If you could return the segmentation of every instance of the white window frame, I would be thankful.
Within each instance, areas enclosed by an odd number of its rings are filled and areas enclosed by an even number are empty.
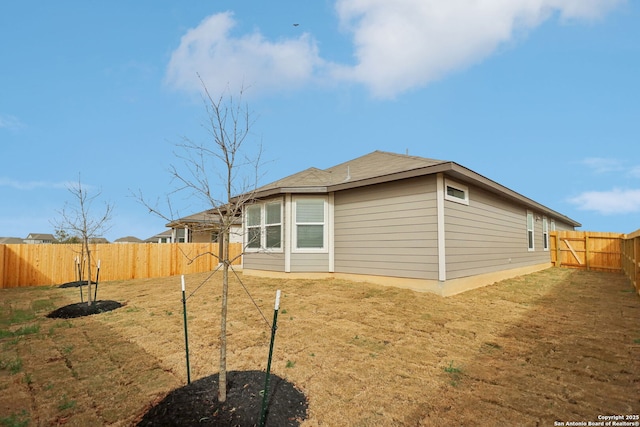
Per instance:
[[[444,196],[445,200],[451,201],[465,205],[469,205],[469,190],[467,186],[460,184],[445,178],[444,183]],[[451,188],[460,191],[464,193],[464,198],[457,197],[449,194],[448,189]]]
[[[284,203],[280,198],[275,200],[267,200],[263,202],[248,205],[246,208],[258,206],[260,207],[260,220],[259,225],[249,227],[247,219],[248,209],[245,209],[244,216],[244,247],[246,252],[260,252],[281,253],[284,249],[284,223],[283,219],[284,211]],[[280,225],[280,247],[267,248],[266,245],[267,235],[266,231],[267,227],[277,226]],[[280,223],[276,223],[266,224],[266,209],[267,205],[276,204],[276,203],[280,205]],[[259,228],[260,243],[259,247],[249,247],[249,228]]]
[[[328,253],[329,244],[328,239],[328,229],[329,225],[328,216],[329,212],[328,205],[328,197],[298,196],[292,198],[291,238],[292,253]],[[322,223],[302,223],[299,225],[323,225],[323,247],[319,248],[298,248],[297,243],[297,229],[298,227],[296,211],[297,207],[297,202],[301,200],[323,200],[323,215],[324,219]]]
[[[250,252],[257,252],[261,250],[262,246],[262,236],[259,241],[258,247],[249,247],[249,239],[251,235],[250,229],[258,229],[258,236],[262,235],[262,205],[258,203],[246,206],[244,210],[244,217],[243,221],[244,227],[244,245],[245,251]],[[258,208],[260,212],[258,224],[249,226],[248,216],[250,208]]]
[[[535,251],[535,217],[533,212],[527,211],[526,221],[527,237],[527,244],[529,252]],[[528,226],[531,224],[531,227]]]
[[[549,251],[549,225],[547,217],[543,217],[542,222],[543,242],[543,250],[545,251]]]

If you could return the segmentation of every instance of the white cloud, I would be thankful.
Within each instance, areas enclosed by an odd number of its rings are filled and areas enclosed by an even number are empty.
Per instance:
[[[314,40],[306,33],[297,38],[271,42],[267,40],[258,32],[235,38],[230,35],[231,30],[236,24],[230,12],[214,14],[206,18],[195,28],[189,30],[182,38],[179,46],[171,55],[166,78],[167,83],[177,88],[189,91],[201,91],[202,87],[197,77],[199,73],[211,93],[221,93],[229,86],[233,93],[241,87],[252,87],[252,92],[270,90],[285,90],[297,87],[306,83],[311,79],[316,68],[322,65]]]
[[[597,212],[604,215],[627,214],[640,212],[640,189],[614,189],[609,191],[592,191],[584,192],[578,196],[569,200],[569,202],[577,206],[578,209]]]
[[[48,189],[68,189],[78,185],[77,183],[67,182],[58,182],[36,181],[19,181],[6,178],[0,178],[0,187],[9,187],[18,190],[25,190]]]
[[[235,23],[230,12],[210,16],[182,37],[180,45],[172,54],[167,73],[167,82],[178,89],[201,90],[195,73],[200,73],[210,90],[221,91],[229,85],[234,89],[241,84],[262,90],[282,90],[302,86],[326,72],[335,80],[363,84],[377,97],[388,98],[411,89],[424,86],[450,73],[481,61],[522,33],[531,30],[550,17],[558,14],[562,20],[597,19],[624,0],[336,0],[336,10],[341,27],[353,36],[355,64],[332,64],[320,58],[315,42],[308,33],[297,38],[268,41],[258,32],[238,37],[229,34]]]
[[[587,158],[582,160],[581,163],[588,167],[598,174],[612,172],[619,172],[624,170],[624,166],[620,160],[608,158],[592,157],[594,158]]]
[[[24,124],[16,117],[12,115],[0,115],[0,129],[4,128],[10,130],[18,130],[24,127]]]
[[[596,18],[621,1],[615,0],[451,0],[444,1],[436,0],[337,0],[337,10],[342,24],[353,33],[357,63],[354,67],[344,67],[341,71],[342,76],[366,84],[375,96],[390,97],[407,90],[423,86],[456,70],[466,67],[487,57],[502,45],[512,40],[518,33],[532,29],[557,12],[565,20],[573,19]]]

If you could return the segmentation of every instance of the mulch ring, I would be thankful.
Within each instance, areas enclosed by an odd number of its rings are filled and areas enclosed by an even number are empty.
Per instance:
[[[58,286],[60,288],[67,288],[76,287],[87,286],[89,281],[85,280],[83,281],[76,281],[68,282]],[[97,282],[93,281],[92,280],[92,284],[97,284]]]
[[[260,421],[266,373],[261,371],[229,371],[227,375],[227,397],[224,403],[218,402],[218,374],[205,377],[183,387],[174,390],[142,416],[137,426],[192,426],[190,425],[249,427],[258,426]],[[280,427],[297,427],[307,416],[308,403],[305,395],[292,384],[271,373],[265,422],[265,426]]]
[[[51,318],[64,318],[62,319],[74,318],[92,315],[114,310],[121,307],[123,305],[117,301],[107,300],[100,300],[93,303],[92,305],[85,302],[76,303],[61,307],[49,313],[46,317]]]

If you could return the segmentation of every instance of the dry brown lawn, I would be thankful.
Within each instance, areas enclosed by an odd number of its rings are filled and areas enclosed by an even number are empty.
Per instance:
[[[272,372],[294,383],[309,399],[309,414],[302,426],[554,425],[555,421],[598,421],[598,415],[640,414],[640,299],[623,275],[554,268],[448,298],[389,287],[338,280],[281,280],[244,277],[243,282],[256,305],[235,278],[230,286],[228,370],[266,369],[275,291],[282,290]],[[52,309],[79,301],[78,290],[47,287],[0,290],[0,425],[131,425],[168,391],[186,384],[183,319],[179,277],[101,283],[98,298],[124,302],[123,308],[93,316],[68,320],[49,319],[44,316]],[[218,345],[220,276],[205,282],[208,274],[187,275],[188,309],[192,380],[218,372]]]

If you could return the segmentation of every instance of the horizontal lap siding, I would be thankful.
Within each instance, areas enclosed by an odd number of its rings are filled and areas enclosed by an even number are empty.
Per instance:
[[[328,253],[291,253],[291,272],[329,272],[329,257]]]
[[[266,253],[246,252],[243,256],[243,268],[253,270],[260,270],[285,272],[284,253]]]
[[[363,274],[426,279],[437,279],[437,218],[434,177],[424,177],[394,183],[390,183],[340,192],[335,194],[335,271],[341,273]]]
[[[534,230],[536,251],[532,252],[528,251],[526,220],[527,211],[525,207],[514,205],[484,190],[469,187],[469,206],[450,201],[445,201],[445,224],[447,279],[451,279],[544,263],[550,260],[549,252],[542,249],[542,221],[536,221]],[[542,216],[534,212],[535,216]]]

